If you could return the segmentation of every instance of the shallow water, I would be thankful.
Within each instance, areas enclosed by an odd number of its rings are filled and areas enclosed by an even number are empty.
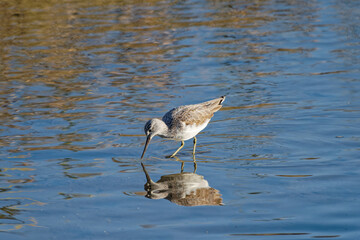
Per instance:
[[[359,158],[360,154],[360,57],[360,3],[356,1],[202,1],[53,1],[5,1],[0,2],[0,127],[0,239],[187,239],[356,239],[360,234],[360,184]],[[145,140],[143,126],[148,119],[161,116],[172,107],[205,101],[227,94],[223,109],[217,112],[206,129],[198,135],[195,173],[192,155],[192,142],[188,140],[176,159],[164,158],[177,149],[180,143],[154,138],[146,152],[145,167],[153,181],[171,185],[170,190],[162,190],[152,194],[144,190],[146,178],[139,160]]]

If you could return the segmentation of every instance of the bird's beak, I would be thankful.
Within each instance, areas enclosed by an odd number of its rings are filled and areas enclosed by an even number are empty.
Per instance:
[[[141,160],[142,159],[146,151],[151,139],[152,139],[152,135],[150,134],[149,134],[146,139],[146,140],[143,152],[141,156]]]

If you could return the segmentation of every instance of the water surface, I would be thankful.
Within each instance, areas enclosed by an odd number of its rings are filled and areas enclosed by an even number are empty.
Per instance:
[[[360,3],[356,1],[274,1],[206,1],[202,0],[184,1],[15,1],[5,0],[0,3],[0,202],[0,237],[6,239],[205,239],[356,239],[360,234],[359,186],[360,118],[360,26]],[[205,101],[227,94],[223,109],[217,112],[206,129],[199,134],[195,170],[192,155],[192,142],[188,140],[176,159],[164,158],[177,149],[180,143],[154,138],[146,153],[145,168],[154,182],[169,183],[181,187],[152,194],[144,190],[146,178],[139,160],[145,139],[143,127],[148,119],[161,116],[175,106]],[[196,185],[201,187],[194,191],[190,190]]]

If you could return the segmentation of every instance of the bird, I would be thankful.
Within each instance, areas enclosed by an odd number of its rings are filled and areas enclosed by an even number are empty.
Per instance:
[[[196,104],[180,106],[172,109],[165,114],[162,119],[156,118],[150,120],[145,124],[144,129],[146,136],[146,140],[143,152],[142,153],[141,158],[142,160],[151,140],[154,136],[158,136],[162,138],[178,141],[181,141],[181,145],[173,154],[167,157],[172,158],[182,149],[186,140],[193,138],[193,156],[195,156],[196,143],[197,143],[196,135],[205,128],[214,114],[216,112],[221,108],[226,96],[220,96],[222,97]]]

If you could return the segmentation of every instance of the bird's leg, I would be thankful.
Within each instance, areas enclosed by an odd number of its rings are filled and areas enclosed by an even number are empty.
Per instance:
[[[193,146],[193,155],[195,155],[195,152],[197,140],[195,136],[193,142],[194,145]]]
[[[195,157],[195,152],[197,140],[195,136],[194,139],[193,144],[194,142],[193,149],[193,155],[194,169],[194,173],[196,173],[197,167],[197,163]]]
[[[195,157],[195,155],[193,155],[194,171],[193,173],[196,173],[197,167],[197,163]]]
[[[168,157],[170,158],[174,157],[180,150],[184,145],[184,141],[181,141],[181,146],[171,155]]]

